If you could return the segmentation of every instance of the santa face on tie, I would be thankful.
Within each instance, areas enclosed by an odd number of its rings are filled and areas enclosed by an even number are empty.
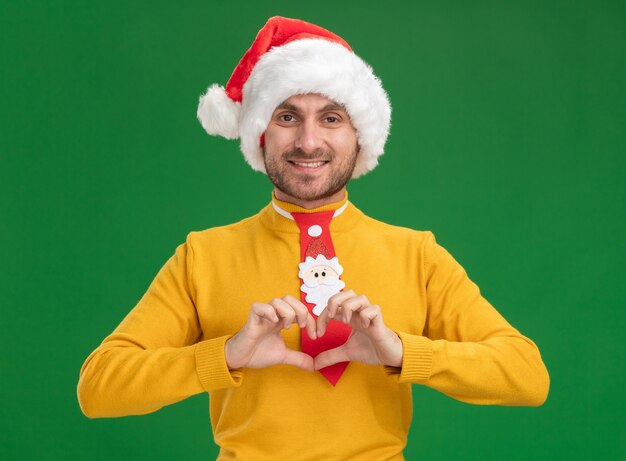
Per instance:
[[[338,293],[345,287],[345,283],[339,278],[343,271],[343,267],[339,264],[337,256],[329,260],[323,254],[319,254],[315,259],[307,255],[305,262],[299,264],[299,278],[304,282],[301,286],[301,291],[306,293],[306,301],[316,306],[313,309],[313,314],[319,316],[326,307],[329,298]]]

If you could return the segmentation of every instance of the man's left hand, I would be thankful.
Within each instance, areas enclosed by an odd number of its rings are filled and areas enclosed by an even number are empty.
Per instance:
[[[380,307],[371,304],[365,295],[356,295],[352,289],[338,293],[330,298],[326,308],[317,319],[317,334],[318,338],[325,334],[327,324],[333,319],[352,326],[352,332],[347,342],[340,346],[320,353],[315,359],[314,365],[316,370],[344,361],[356,361],[371,365],[380,365],[400,367],[402,363],[403,349],[401,341],[397,334],[387,327],[384,322]]]

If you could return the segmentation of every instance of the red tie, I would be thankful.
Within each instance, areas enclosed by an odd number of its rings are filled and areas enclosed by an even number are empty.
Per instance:
[[[329,225],[334,215],[334,210],[311,213],[291,213],[300,230],[301,261],[314,268],[307,270],[311,280],[315,280],[311,284],[323,279],[328,276],[327,272],[336,273],[340,276],[341,270],[337,260],[329,229]],[[338,347],[346,342],[351,332],[351,327],[339,321],[331,320],[323,337],[312,341],[302,329],[302,351],[308,354],[314,358],[323,351]],[[341,362],[318,370],[334,387],[350,362]],[[307,307],[315,319],[325,307],[325,302],[315,304],[315,295],[305,293],[304,284],[301,293],[301,300]],[[335,286],[343,287],[344,283],[340,281]],[[303,265],[302,263],[300,277],[302,277]]]

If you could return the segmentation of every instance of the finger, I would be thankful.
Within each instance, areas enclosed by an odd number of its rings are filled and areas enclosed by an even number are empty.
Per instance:
[[[295,366],[303,369],[309,371],[314,371],[314,362],[313,358],[309,355],[305,353],[288,349],[285,354],[283,364]]]
[[[275,308],[278,314],[283,320],[283,328],[288,329],[296,320],[296,314],[292,307],[288,303],[283,300],[279,298],[273,298],[269,304]]]
[[[317,338],[322,337],[326,333],[328,324],[333,320],[331,315],[331,311],[327,308],[322,311],[322,313],[317,318],[316,322],[317,332]],[[341,315],[341,307],[337,307],[339,308],[335,308],[335,316]]]
[[[306,322],[306,331],[309,337],[310,338],[314,340],[317,339],[318,335],[317,336],[316,322],[314,318],[309,314],[307,317]]]
[[[330,319],[333,319],[337,313],[337,311],[344,301],[356,295],[353,290],[347,290],[338,293],[329,298],[327,305],[325,310],[329,311],[328,315]]]
[[[253,303],[251,309],[251,313],[252,321],[257,324],[261,323],[263,319],[265,319],[273,323],[276,323],[280,320],[274,308],[268,304],[262,303]]]
[[[373,306],[368,306],[360,310],[358,314],[361,322],[361,326],[365,329],[369,328],[370,326],[377,327],[384,324],[381,311],[379,305],[371,305]]]
[[[353,314],[344,312],[343,305],[344,303],[357,296],[353,290],[347,290],[333,295],[329,300],[327,306],[317,320],[317,334],[319,338],[326,333],[327,326],[331,319],[337,318],[347,324],[350,322],[351,316]]]
[[[338,363],[348,361],[350,360],[348,356],[346,347],[343,345],[336,348],[325,351],[316,356],[314,361],[315,371],[332,365]]]
[[[340,310],[342,315],[342,321],[347,324],[350,324],[353,314],[353,313],[358,312],[363,309],[369,307],[370,304],[368,299],[365,295],[361,295],[357,296],[355,295],[341,302]]]
[[[327,325],[328,324],[330,320],[329,314],[329,310],[327,307],[317,318],[316,325],[317,331],[316,329],[317,337],[321,337],[325,334]]]
[[[294,311],[296,315],[300,328],[305,328],[308,336],[312,339],[317,339],[316,324],[315,320],[309,312],[307,308],[301,301],[290,295],[285,295],[282,299],[289,304]]]
[[[295,312],[298,324],[301,328],[305,328],[307,324],[310,314],[307,308],[301,301],[290,295],[287,295],[282,298]]]

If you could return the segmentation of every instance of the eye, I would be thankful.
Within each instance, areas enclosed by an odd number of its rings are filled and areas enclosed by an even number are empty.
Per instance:
[[[326,273],[324,272],[322,272],[322,276],[325,277]]]
[[[290,122],[294,120],[295,119],[293,115],[289,114],[283,114],[279,116],[279,118],[280,120],[286,122]]]
[[[326,121],[330,123],[335,123],[339,121],[340,120],[336,117],[333,116],[329,116],[325,118]]]
[[[315,272],[314,275],[316,278],[319,277],[319,273]]]

